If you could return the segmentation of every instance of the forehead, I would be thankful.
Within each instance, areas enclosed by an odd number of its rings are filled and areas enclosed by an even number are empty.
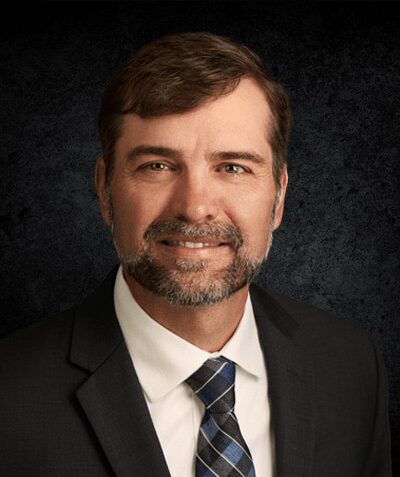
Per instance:
[[[216,149],[239,149],[251,147],[262,155],[268,154],[270,150],[268,142],[271,114],[267,101],[263,92],[256,82],[250,79],[242,79],[234,91],[206,102],[194,109],[187,112],[143,119],[134,114],[125,115],[123,119],[121,135],[116,144],[116,154],[123,152],[142,143],[158,146],[171,147],[187,152],[200,149],[206,152],[212,152]]]

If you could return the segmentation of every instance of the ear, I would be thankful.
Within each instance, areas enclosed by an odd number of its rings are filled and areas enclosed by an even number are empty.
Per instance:
[[[278,202],[276,206],[274,223],[273,228],[275,231],[280,225],[282,220],[284,209],[284,205],[287,187],[288,181],[288,174],[286,166],[281,175],[280,182],[280,190],[279,195]]]
[[[104,160],[101,156],[96,162],[95,176],[95,180],[96,188],[99,200],[100,208],[103,219],[106,224],[110,226],[111,222],[110,203],[106,183],[106,168]]]

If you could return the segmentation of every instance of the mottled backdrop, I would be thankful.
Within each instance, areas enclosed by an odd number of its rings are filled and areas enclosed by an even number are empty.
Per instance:
[[[295,119],[289,154],[290,182],[285,220],[275,236],[270,258],[259,279],[268,286],[335,313],[340,319],[354,321],[371,334],[383,353],[389,373],[391,397],[390,404],[394,450],[400,456],[399,387],[400,353],[399,334],[399,164],[400,8],[394,3],[281,3],[239,2],[81,3],[22,4],[11,12],[2,11],[0,57],[1,83],[0,132],[1,190],[0,210],[1,288],[1,312],[0,331],[2,335],[77,303],[99,284],[116,259],[108,231],[101,222],[92,178],[95,160],[100,151],[95,128],[100,96],[113,71],[143,44],[170,31],[207,30],[243,41],[260,54],[272,75],[284,84],[291,98]]]

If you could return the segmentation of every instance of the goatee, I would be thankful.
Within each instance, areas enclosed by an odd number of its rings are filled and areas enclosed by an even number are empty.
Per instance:
[[[173,305],[182,306],[198,307],[210,305],[224,300],[249,283],[259,271],[266,256],[258,258],[252,258],[247,254],[245,241],[238,227],[215,222],[195,226],[175,219],[159,219],[152,222],[144,234],[144,245],[133,254],[123,254],[115,243],[118,255],[125,272],[141,285],[155,294],[164,298]],[[181,235],[193,240],[205,239],[215,241],[222,242],[230,246],[235,254],[230,264],[218,271],[208,272],[210,260],[197,260],[175,259],[171,266],[167,267],[160,263],[154,256],[152,252],[152,244],[168,235]],[[272,241],[272,233],[269,238],[267,254]]]

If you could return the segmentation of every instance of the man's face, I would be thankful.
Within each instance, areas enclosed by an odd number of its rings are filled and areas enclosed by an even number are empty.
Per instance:
[[[244,79],[232,93],[206,103],[189,112],[141,120],[137,115],[126,115],[123,120],[122,133],[116,145],[114,169],[108,192],[104,190],[104,163],[99,160],[96,180],[104,219],[113,229],[114,241],[127,278],[176,305],[195,306],[210,304],[220,301],[249,283],[266,257],[273,231],[281,221],[287,178],[286,170],[282,176],[279,195],[273,177],[271,150],[266,138],[271,119],[268,105],[261,90],[252,80]]]

